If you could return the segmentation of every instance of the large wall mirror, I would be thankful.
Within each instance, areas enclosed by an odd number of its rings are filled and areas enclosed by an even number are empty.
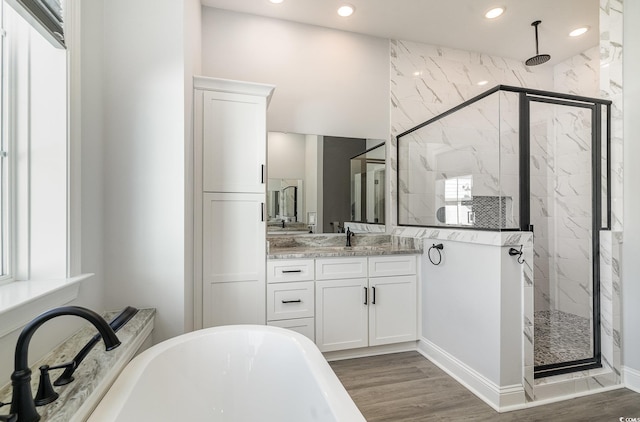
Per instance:
[[[385,225],[385,142],[378,139],[351,138],[276,132],[268,132],[268,177],[267,190],[268,234],[288,233],[335,233],[343,231],[346,222],[352,222]]]

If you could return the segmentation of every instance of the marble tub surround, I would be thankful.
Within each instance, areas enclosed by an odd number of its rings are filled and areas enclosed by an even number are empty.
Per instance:
[[[422,243],[420,239],[406,238],[384,234],[385,235],[369,234],[355,234],[351,240],[352,247],[346,247],[346,234],[305,235],[268,237],[269,247],[268,259],[279,259],[350,256],[361,256],[422,253]]]
[[[82,421],[86,419],[124,367],[136,354],[152,331],[155,309],[141,309],[116,333],[122,344],[112,351],[106,352],[102,342],[97,343],[74,372],[75,381],[60,387],[53,387],[59,395],[57,400],[47,405],[36,407],[42,421]],[[40,360],[31,366],[32,373],[31,386],[35,396],[38,386],[40,372],[38,368],[42,365],[54,366],[71,361],[82,348],[97,333],[93,326],[87,325]],[[0,402],[11,402],[12,387],[8,383],[0,391]],[[106,321],[110,321],[121,311],[115,311],[102,314]],[[51,371],[50,375],[52,382],[62,373],[62,369]],[[9,412],[9,405],[0,409],[0,415]]]

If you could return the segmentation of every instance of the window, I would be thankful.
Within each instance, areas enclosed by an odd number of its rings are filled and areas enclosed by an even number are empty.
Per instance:
[[[17,12],[20,5],[13,1],[3,0],[2,5],[2,133],[0,159],[0,180],[1,266],[0,283],[24,280],[60,279],[67,277],[67,63],[66,50],[42,35],[42,29],[37,29],[23,11]]]
[[[464,226],[473,225],[474,217],[472,206],[472,199],[473,175],[468,175],[444,180],[445,220],[446,224],[450,224]]]

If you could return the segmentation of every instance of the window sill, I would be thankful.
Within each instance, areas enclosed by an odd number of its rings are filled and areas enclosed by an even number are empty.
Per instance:
[[[78,276],[66,279],[11,282],[0,287],[0,339],[15,330],[20,329],[38,315],[47,310],[68,303],[77,298],[79,290],[79,283],[91,277],[94,274],[83,274]]]

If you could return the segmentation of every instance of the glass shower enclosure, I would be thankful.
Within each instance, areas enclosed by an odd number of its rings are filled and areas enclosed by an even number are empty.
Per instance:
[[[398,225],[502,231],[532,231],[534,236],[534,356],[535,378],[600,367],[599,248],[599,232],[610,229],[610,101],[564,94],[500,85],[397,136],[398,151]]]

